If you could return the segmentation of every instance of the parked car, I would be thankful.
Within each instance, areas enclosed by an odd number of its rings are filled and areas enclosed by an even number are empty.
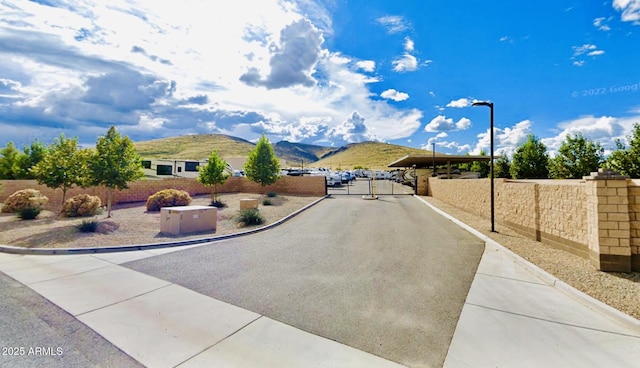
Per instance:
[[[347,171],[342,171],[344,172],[340,172],[341,178],[341,182],[342,184],[346,184],[353,180],[353,177],[351,173]]]
[[[327,184],[327,186],[331,186],[333,187],[338,186],[342,184],[342,178],[340,174],[339,173],[335,173],[327,170],[315,170],[310,172],[311,177],[312,176],[324,176],[326,180]]]

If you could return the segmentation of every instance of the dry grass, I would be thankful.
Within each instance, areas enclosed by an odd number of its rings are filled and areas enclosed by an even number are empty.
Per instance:
[[[387,170],[390,163],[408,154],[430,154],[431,151],[378,142],[363,142],[347,145],[343,151],[337,153],[310,164],[312,166],[336,169],[340,168],[346,170],[351,170],[356,166],[360,166],[371,169],[382,170]]]
[[[88,218],[65,218],[48,211],[43,211],[36,220],[23,221],[10,214],[1,214],[0,219],[0,244],[32,248],[73,248],[96,247],[159,243],[210,237],[235,233],[271,224],[318,199],[318,197],[280,196],[269,199],[273,205],[262,206],[263,197],[257,194],[220,194],[218,199],[228,206],[218,210],[217,230],[194,234],[175,236],[160,234],[160,212],[147,212],[144,203],[137,203],[113,206],[112,218],[106,219],[106,212],[95,217],[99,222],[98,233],[80,233],[76,226]],[[239,227],[235,220],[239,212],[239,202],[240,198],[259,198],[259,210],[266,222],[259,226]],[[191,205],[209,205],[210,196],[196,196]]]
[[[238,138],[216,134],[200,134],[196,135],[187,135],[133,143],[140,156],[148,159],[153,158],[188,159],[201,159],[208,158],[214,148],[221,157],[245,157],[255,147],[252,143]]]

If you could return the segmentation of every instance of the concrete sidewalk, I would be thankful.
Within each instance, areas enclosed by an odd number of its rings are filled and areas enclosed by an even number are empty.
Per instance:
[[[485,250],[461,314],[444,366],[449,368],[478,367],[638,367],[640,363],[640,321],[610,307],[567,285],[474,229],[418,198],[428,206],[486,242]]]
[[[0,253],[0,270],[43,296],[94,330],[134,359],[148,367],[398,367],[398,364],[319,336],[313,335],[239,307],[222,302],[169,282],[123,267],[118,264],[203,245],[184,247],[86,255],[29,256]],[[445,361],[444,367],[532,367],[551,366],[574,367],[637,367],[640,360],[640,322],[610,308],[564,285],[489,239],[484,239],[487,244],[460,318]],[[57,359],[56,355],[42,358],[42,366],[48,365],[46,359]]]

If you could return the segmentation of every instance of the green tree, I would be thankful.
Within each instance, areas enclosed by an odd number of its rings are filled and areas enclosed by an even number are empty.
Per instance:
[[[632,134],[626,138],[629,145],[628,149],[620,139],[616,140],[616,150],[613,151],[606,160],[605,165],[609,168],[620,173],[621,174],[630,176],[632,178],[640,178],[640,124],[635,122]]]
[[[568,135],[562,143],[556,156],[549,160],[549,174],[551,178],[562,179],[566,178],[573,179],[579,179],[597,170],[603,161],[604,150],[599,143],[595,143],[591,140],[586,139],[580,132],[574,136]]]
[[[77,142],[77,138],[66,138],[62,133],[49,147],[47,153],[38,164],[31,168],[31,172],[39,184],[43,184],[52,189],[61,189],[63,193],[62,200],[63,205],[66,198],[66,194],[69,189],[75,185],[81,185],[86,180],[84,171],[85,165],[82,158],[83,155],[79,154]]]
[[[546,147],[537,137],[530,133],[526,142],[519,146],[514,153],[512,159],[512,163],[510,169],[511,176],[516,179],[533,179],[548,178],[548,164],[549,158]]]
[[[263,134],[252,151],[250,151],[248,158],[244,166],[244,170],[247,177],[250,180],[260,184],[262,188],[275,182],[279,176],[280,167],[279,162],[275,154],[272,146],[264,134]]]
[[[494,167],[494,177],[499,178],[511,178],[510,170],[511,162],[508,155],[504,153],[499,154],[499,158],[495,160]]]
[[[18,156],[17,162],[16,175],[17,179],[33,179],[34,177],[30,169],[38,164],[44,157],[47,153],[47,147],[41,142],[36,139],[30,145],[23,148],[23,153]]]
[[[105,135],[98,138],[95,152],[88,163],[89,179],[88,184],[98,186],[105,186],[107,190],[107,218],[111,218],[111,212],[112,194],[114,188],[119,190],[128,188],[128,183],[144,177],[140,156],[138,155],[132,142],[127,136],[122,137],[115,127],[111,126]]]
[[[487,161],[475,161],[473,162],[472,162],[470,167],[470,171],[474,172],[478,172],[480,178],[487,178],[490,172],[490,163]],[[480,152],[480,156],[486,156],[486,151],[482,150]]]
[[[13,142],[10,141],[0,152],[1,157],[0,158],[0,179],[4,179],[8,180],[17,179],[16,171],[19,158],[21,153],[16,148]]]
[[[472,171],[471,169],[472,163],[464,162],[466,163],[462,163],[458,164],[458,169],[461,171]],[[465,156],[470,156],[470,152],[466,152]]]
[[[216,150],[213,150],[209,156],[207,164],[199,168],[199,172],[198,181],[206,186],[212,186],[211,198],[214,203],[216,200],[217,184],[223,184],[228,179],[229,175],[225,171],[226,167],[226,163],[218,154]]]

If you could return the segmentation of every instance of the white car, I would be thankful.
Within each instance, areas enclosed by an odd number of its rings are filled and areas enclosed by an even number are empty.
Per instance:
[[[326,179],[327,186],[333,186],[331,187],[337,186],[342,184],[342,178],[340,174],[339,173],[335,173],[327,170],[313,170],[315,171],[311,171],[310,175],[313,176],[324,176]]]

